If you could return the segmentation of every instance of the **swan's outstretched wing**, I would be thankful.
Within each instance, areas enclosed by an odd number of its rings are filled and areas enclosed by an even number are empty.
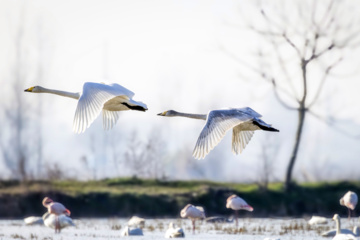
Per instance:
[[[131,99],[135,94],[133,92],[126,88],[116,83],[113,83],[109,84],[102,84],[105,85],[112,87],[115,91],[120,92],[127,96],[127,97]]]
[[[243,131],[241,125],[240,125],[233,127],[232,144],[232,152],[235,154],[240,154],[245,148],[248,143],[251,139],[254,133],[254,131]]]
[[[116,123],[119,117],[119,112],[117,111],[109,111],[104,109],[102,110],[103,120],[103,129],[108,130],[110,130]]]
[[[82,133],[87,129],[100,113],[103,107],[104,103],[113,98],[120,96],[126,99],[130,99],[134,94],[134,93],[127,89],[117,84],[109,84],[109,85],[101,83],[86,82],[83,86],[83,91],[79,99],[77,107],[75,114],[73,126],[73,131],[77,133]],[[104,120],[104,125],[105,129],[111,128],[118,118],[117,114],[111,114],[106,111],[103,115]]]
[[[227,131],[242,123],[252,119],[254,117],[244,112],[239,109],[228,109],[226,110],[214,110],[209,112],[206,123],[198,139],[193,152],[193,156],[197,159],[201,159],[205,157],[222,139],[225,135]]]
[[[256,111],[249,107],[245,107],[243,108],[232,108],[232,109],[243,113],[256,118],[261,118],[262,116],[262,115],[256,112]]]

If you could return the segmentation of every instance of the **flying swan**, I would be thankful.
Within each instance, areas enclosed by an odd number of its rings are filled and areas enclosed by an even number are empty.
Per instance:
[[[228,130],[233,129],[232,142],[232,151],[235,155],[241,153],[253,135],[255,130],[261,130],[277,132],[280,131],[272,127],[260,119],[262,116],[249,107],[244,108],[234,108],[219,110],[213,110],[206,114],[195,114],[183,113],[172,110],[170,110],[157,114],[160,116],[173,117],[177,116],[198,119],[206,120],[205,126],[204,126],[196,143],[193,153],[194,158],[199,159],[203,159],[223,138]]]
[[[78,100],[77,108],[76,108],[73,125],[73,131],[76,133],[83,133],[92,123],[100,113],[102,109],[103,121],[103,128],[107,130],[111,129],[115,124],[119,117],[119,111],[128,110],[146,111],[148,107],[144,103],[133,100],[134,93],[120,85],[115,83],[110,84],[89,82],[84,82],[82,93],[78,92],[69,92],[49,89],[39,86],[35,86],[24,90],[25,92],[40,93],[48,93],[73,98]]]

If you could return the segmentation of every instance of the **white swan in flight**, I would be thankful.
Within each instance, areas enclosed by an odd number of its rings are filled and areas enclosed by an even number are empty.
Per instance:
[[[73,124],[73,131],[77,133],[83,133],[92,123],[100,113],[102,110],[103,120],[103,128],[107,130],[111,129],[115,124],[119,117],[119,111],[128,110],[146,111],[148,107],[144,103],[133,100],[134,93],[120,85],[115,83],[110,84],[89,82],[84,82],[82,93],[78,92],[69,92],[49,89],[39,86],[35,86],[24,90],[25,92],[42,93],[48,93],[77,99],[78,101]]]
[[[261,130],[279,132],[279,131],[260,119],[262,116],[249,107],[243,108],[234,108],[219,110],[213,110],[206,114],[195,114],[183,113],[172,110],[170,110],[157,114],[160,116],[173,117],[177,116],[198,119],[206,120],[205,125],[200,134],[196,143],[193,153],[194,158],[199,159],[203,159],[223,138],[228,130],[233,129],[232,142],[232,151],[235,155],[241,153],[254,134],[254,130]]]

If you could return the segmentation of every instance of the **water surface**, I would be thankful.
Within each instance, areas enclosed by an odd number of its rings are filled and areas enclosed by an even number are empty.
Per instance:
[[[260,218],[244,218],[239,220],[239,225],[237,228],[234,223],[207,223],[204,221],[197,221],[196,233],[193,235],[190,220],[184,219],[147,219],[143,231],[145,236],[134,236],[130,238],[153,240],[160,239],[165,239],[164,235],[168,225],[171,221],[184,229],[186,239],[213,239],[230,240],[241,239],[245,240],[260,239],[274,239],[289,240],[312,239],[332,239],[319,236],[321,232],[335,227],[335,223],[329,218],[327,224],[315,226],[308,225],[306,219],[282,219]],[[60,234],[55,234],[53,229],[48,228],[44,226],[26,226],[22,220],[0,220],[0,240],[17,239],[31,239],[46,240],[57,239],[61,240],[72,239],[82,240],[95,239],[115,239],[122,238],[121,231],[126,225],[128,219],[114,218],[107,219],[75,219],[76,227],[69,227],[62,230]],[[358,219],[350,219],[344,218],[342,221],[342,228],[351,228],[355,224],[359,225]]]

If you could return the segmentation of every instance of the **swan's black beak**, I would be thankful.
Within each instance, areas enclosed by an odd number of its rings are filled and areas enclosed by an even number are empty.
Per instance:
[[[162,113],[160,113],[156,115],[160,116],[164,116],[166,114]]]

